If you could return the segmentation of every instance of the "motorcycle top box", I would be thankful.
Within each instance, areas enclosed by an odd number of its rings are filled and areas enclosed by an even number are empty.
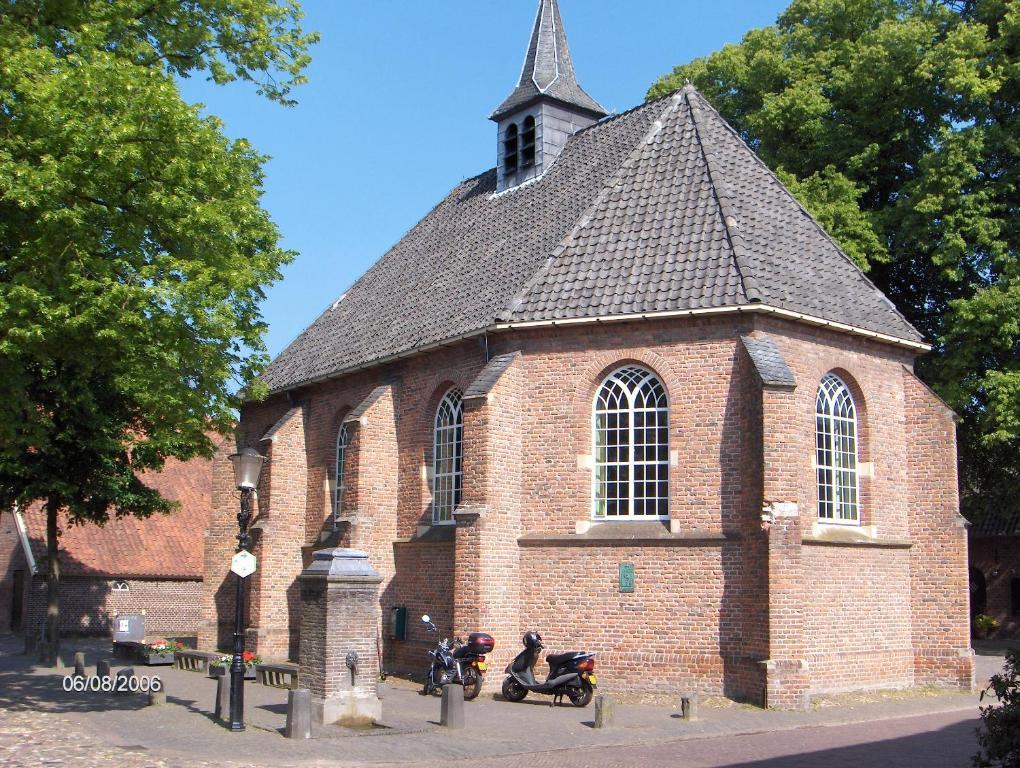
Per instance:
[[[491,653],[495,644],[494,638],[486,633],[476,632],[470,634],[465,645],[466,652],[473,654],[483,655]]]

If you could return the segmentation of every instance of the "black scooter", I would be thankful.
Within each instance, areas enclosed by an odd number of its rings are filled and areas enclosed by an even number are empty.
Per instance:
[[[432,659],[429,671],[426,675],[422,694],[427,695],[441,692],[444,685],[451,684],[462,684],[464,689],[464,700],[468,701],[477,697],[484,682],[484,675],[487,668],[485,655],[492,652],[494,645],[493,637],[485,633],[476,632],[470,634],[467,643],[463,643],[458,637],[453,640],[442,638],[434,649],[428,652]],[[427,614],[422,616],[422,621],[429,632],[438,632],[436,627]]]
[[[596,654],[583,652],[571,652],[546,656],[550,669],[546,680],[540,683],[533,674],[543,647],[541,635],[530,630],[523,637],[524,649],[506,669],[507,676],[502,683],[502,695],[507,701],[521,702],[529,692],[553,696],[552,705],[557,705],[565,695],[575,707],[586,707],[591,701],[597,681],[594,672]]]

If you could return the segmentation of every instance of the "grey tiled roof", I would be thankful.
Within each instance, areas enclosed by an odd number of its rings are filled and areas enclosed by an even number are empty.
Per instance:
[[[755,367],[763,384],[767,386],[785,387],[796,388],[796,379],[775,342],[770,336],[763,335],[758,337],[742,336],[741,340]]]
[[[1005,514],[989,513],[972,526],[969,534],[974,537],[1009,536],[1020,536],[1020,513]]]
[[[584,91],[577,81],[558,6],[557,0],[541,0],[519,83],[511,94],[491,115],[491,119],[495,120],[543,96],[584,109],[598,116],[605,116],[608,112]]]
[[[495,356],[490,359],[486,365],[464,392],[463,398],[468,399],[484,397],[488,394],[499,380],[503,374],[520,355],[519,351]]]
[[[496,323],[594,317],[634,313],[746,306],[758,302],[914,342],[922,338],[852,263],[702,97],[691,87],[602,121],[574,135],[544,176],[497,195],[495,169],[462,182],[271,363],[263,378],[274,392],[481,331]]]

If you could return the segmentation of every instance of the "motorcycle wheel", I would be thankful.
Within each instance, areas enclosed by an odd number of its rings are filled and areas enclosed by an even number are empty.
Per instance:
[[[422,693],[426,696],[432,694],[441,695],[442,691],[442,684],[437,682],[435,679],[436,672],[435,668],[431,668],[426,677]]]
[[[508,676],[503,682],[501,691],[504,699],[513,702],[517,702],[521,701],[526,697],[528,692],[526,688],[519,683],[513,676]]]
[[[465,671],[463,676],[464,700],[469,701],[475,699],[480,693],[484,680],[482,675],[473,667],[468,667]]]
[[[586,707],[591,701],[593,697],[593,689],[587,681],[582,680],[581,685],[580,692],[576,694],[567,694],[574,707],[582,708]]]

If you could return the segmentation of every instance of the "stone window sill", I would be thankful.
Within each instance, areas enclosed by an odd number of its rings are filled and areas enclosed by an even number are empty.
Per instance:
[[[863,530],[857,527],[839,526],[815,526],[811,532],[803,535],[802,540],[803,545],[822,546],[840,546],[907,549],[913,546],[911,539],[879,536],[877,532]]]
[[[631,545],[686,546],[717,546],[736,540],[737,536],[699,529],[670,530],[669,521],[609,522],[593,525],[586,532],[569,534],[538,532],[525,535],[518,539],[519,546],[627,546]]]

